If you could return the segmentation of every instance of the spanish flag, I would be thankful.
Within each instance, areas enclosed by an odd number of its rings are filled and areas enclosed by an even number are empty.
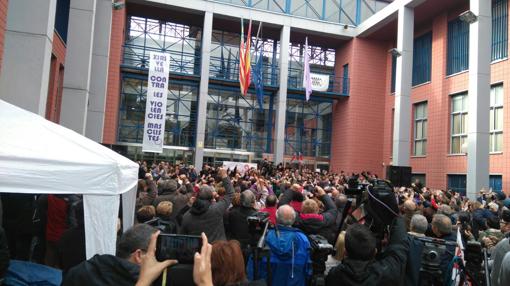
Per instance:
[[[244,28],[243,19],[241,19],[241,39],[239,53],[239,74],[240,90],[242,95],[246,95],[251,81],[251,54],[250,50],[251,46],[251,28],[252,22],[250,19],[246,41],[244,41]]]

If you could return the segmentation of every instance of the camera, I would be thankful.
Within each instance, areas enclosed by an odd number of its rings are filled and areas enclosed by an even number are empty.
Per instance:
[[[257,245],[258,241],[262,235],[266,226],[269,222],[269,214],[264,212],[256,212],[256,213],[252,215],[247,217],[247,220],[249,232],[251,237],[250,241],[250,245],[254,246]]]
[[[325,285],[324,274],[326,267],[326,262],[329,255],[334,253],[334,249],[332,245],[327,241],[327,239],[320,235],[308,235],[308,239],[310,243],[311,250],[312,270],[312,278],[311,285]]]

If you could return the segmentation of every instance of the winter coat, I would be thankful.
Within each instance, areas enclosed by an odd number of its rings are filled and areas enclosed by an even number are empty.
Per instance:
[[[401,281],[404,281],[405,268],[409,246],[404,220],[400,218],[395,219],[391,228],[391,235],[389,245],[381,255],[381,259],[365,261],[347,258],[343,259],[343,263],[331,269],[326,278],[326,285],[331,286],[340,284],[345,285],[400,285]]]
[[[188,235],[200,235],[203,231],[206,235],[211,243],[218,240],[226,240],[223,218],[225,213],[231,202],[234,194],[234,189],[228,176],[222,180],[226,191],[226,194],[217,202],[213,204],[212,202],[197,199],[188,212],[183,217],[180,233]]]
[[[251,237],[248,223],[247,218],[250,216],[255,215],[257,211],[253,208],[245,207],[242,206],[233,208],[228,212],[227,219],[228,222],[227,227],[227,231],[229,234],[229,238],[237,240],[241,243],[241,247],[244,249],[250,242]]]
[[[270,258],[272,281],[272,285],[285,286],[305,286],[311,275],[310,244],[306,236],[299,230],[294,228],[278,225],[278,230],[273,229],[269,229],[265,241],[270,250]],[[266,269],[266,260],[264,257],[259,266],[260,276],[257,278],[264,278],[267,276]],[[253,277],[253,262],[250,257],[247,269],[249,279]]]
[[[334,245],[336,240],[336,231],[333,231],[332,227],[336,222],[337,209],[331,198],[327,195],[325,195],[320,198],[326,208],[322,214],[300,214],[297,218],[295,226],[302,230],[306,235],[317,234],[322,236],[328,240],[328,242]]]
[[[111,255],[96,255],[93,257],[70,269],[66,276],[64,277],[63,286],[102,286],[106,285],[127,286],[131,286],[136,284],[139,274],[139,266],[128,261]]]
[[[494,247],[492,254],[493,264],[492,262],[491,281],[491,286],[509,285],[500,283],[500,273],[503,267],[502,266],[503,258],[505,257],[506,253],[510,253],[510,243],[508,238],[506,238],[502,240]]]

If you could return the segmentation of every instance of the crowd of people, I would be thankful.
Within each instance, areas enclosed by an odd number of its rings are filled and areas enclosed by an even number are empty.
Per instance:
[[[474,285],[510,285],[510,218],[509,201],[503,193],[482,190],[476,200],[470,200],[451,190],[429,189],[416,180],[410,187],[394,187],[367,171],[359,174],[335,173],[276,165],[264,159],[257,169],[242,170],[205,166],[198,172],[193,166],[177,165],[161,162],[150,165],[140,161],[136,206],[136,225],[124,233],[119,232],[116,255],[97,255],[86,261],[83,219],[83,206],[78,196],[58,196],[2,195],[4,209],[3,224],[11,258],[32,261],[63,270],[63,285],[150,285],[154,282],[172,285],[453,285],[468,281]],[[155,255],[157,237],[160,233],[201,236],[202,248],[191,265],[174,260],[158,261]]]

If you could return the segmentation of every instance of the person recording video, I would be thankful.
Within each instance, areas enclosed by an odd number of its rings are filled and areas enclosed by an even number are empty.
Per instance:
[[[380,256],[376,256],[377,252],[376,245],[376,238],[367,226],[357,223],[350,225],[347,229],[345,236],[345,258],[342,263],[331,269],[326,278],[326,285],[331,286],[338,285],[339,281],[344,285],[400,285],[403,279],[409,246],[404,219],[399,216],[393,220],[390,229],[389,245]]]

